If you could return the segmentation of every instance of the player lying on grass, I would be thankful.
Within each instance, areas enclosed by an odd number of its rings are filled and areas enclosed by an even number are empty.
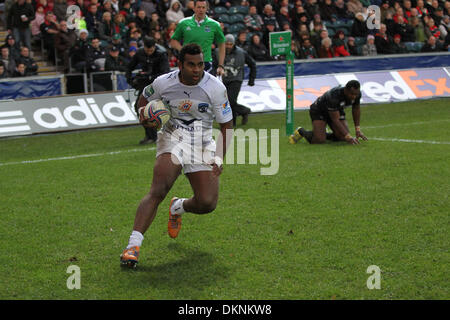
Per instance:
[[[138,102],[142,107],[154,99],[160,99],[166,102],[171,112],[171,118],[158,134],[156,159],[153,170],[153,178],[149,193],[142,199],[137,209],[133,228],[128,245],[121,255],[121,264],[130,267],[135,267],[138,261],[139,251],[145,233],[151,224],[156,215],[159,204],[163,201],[178,177],[183,170],[193,190],[192,198],[172,198],[169,209],[168,232],[170,237],[176,238],[180,230],[182,214],[186,212],[201,214],[212,212],[217,206],[219,187],[219,176],[223,170],[222,165],[227,146],[231,140],[232,130],[232,111],[227,98],[226,89],[222,82],[210,74],[204,71],[204,62],[202,50],[197,44],[188,44],[183,47],[179,55],[179,70],[160,76],[149,86],[145,88]],[[216,144],[212,136],[212,125],[214,119],[219,123],[221,134]],[[191,153],[199,147],[200,152]]]
[[[366,136],[360,131],[360,103],[361,95],[359,82],[355,80],[348,81],[345,87],[338,86],[331,89],[326,92],[311,105],[309,112],[312,123],[313,131],[308,131],[299,126],[289,138],[290,144],[295,144],[303,137],[311,144],[321,144],[326,142],[326,140],[337,141],[346,141],[351,144],[360,144],[359,139],[367,140]],[[352,106],[352,114],[355,127],[355,137],[351,136],[345,116],[344,108],[351,106]],[[326,133],[327,124],[331,129],[333,133]]]

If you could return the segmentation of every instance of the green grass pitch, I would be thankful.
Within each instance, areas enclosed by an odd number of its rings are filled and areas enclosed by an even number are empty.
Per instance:
[[[180,236],[174,240],[167,235],[168,204],[172,196],[190,197],[192,192],[186,178],[181,176],[161,206],[154,222],[145,235],[138,269],[124,271],[119,265],[119,256],[128,241],[138,203],[149,188],[155,155],[155,146],[137,146],[144,132],[140,126],[27,137],[0,140],[0,237],[2,245],[0,271],[0,299],[339,299],[450,299],[449,276],[450,105],[447,99],[363,106],[361,126],[369,141],[356,146],[339,143],[312,146],[303,141],[295,145],[287,144],[283,113],[254,115],[243,129],[279,129],[279,169],[276,175],[260,175],[261,164],[226,164],[221,179],[219,204],[213,213],[206,215],[184,214]],[[371,274],[365,272],[371,264],[381,268],[380,289],[369,290],[366,283]],[[71,274],[65,271],[72,265],[79,266],[81,289],[68,290],[66,283]],[[295,112],[296,125],[311,128],[308,112]],[[353,132],[351,112],[347,112],[350,126]]]

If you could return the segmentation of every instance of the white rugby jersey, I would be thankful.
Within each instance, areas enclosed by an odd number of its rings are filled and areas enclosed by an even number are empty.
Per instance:
[[[166,74],[162,75],[155,79],[153,83],[145,88],[142,95],[149,101],[160,99],[169,106],[171,114],[171,118],[162,129],[166,132],[170,133],[178,129],[188,134],[202,129],[203,142],[212,139],[212,127],[214,119],[219,123],[225,123],[232,120],[232,110],[229,104],[227,94],[226,88],[220,80],[205,71],[203,77],[197,85],[191,86],[187,86],[180,82],[179,75],[179,69]]]

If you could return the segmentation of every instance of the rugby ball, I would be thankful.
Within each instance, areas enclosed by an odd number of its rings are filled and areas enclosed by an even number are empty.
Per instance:
[[[153,127],[159,130],[163,126],[169,121],[170,117],[170,112],[168,108],[165,103],[161,100],[157,99],[158,100],[153,100],[148,103],[145,107],[140,108],[140,112],[139,117],[140,117],[140,121],[144,126]]]

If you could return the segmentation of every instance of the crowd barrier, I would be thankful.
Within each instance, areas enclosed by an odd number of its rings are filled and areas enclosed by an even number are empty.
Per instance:
[[[68,94],[110,91],[118,91],[131,89],[123,72],[108,72],[80,73],[71,73],[63,75],[40,77],[12,78],[0,80],[0,100],[53,96]],[[399,55],[387,55],[372,57],[355,57],[302,60],[295,60],[294,71],[295,76],[321,75],[354,72],[388,70],[397,70],[411,68],[417,69],[449,66],[450,52],[436,53],[411,54]],[[285,77],[285,61],[276,62],[265,62],[257,64],[257,79]],[[245,67],[245,79],[248,79],[248,68]]]
[[[136,92],[132,89],[112,92],[75,94],[52,97],[0,101],[0,137],[65,131],[137,124],[138,120],[133,107],[136,99]],[[308,109],[315,99],[331,88],[338,85],[344,85],[350,80],[358,80],[361,84],[362,104],[394,102],[441,97],[450,97],[450,67],[435,67],[431,68],[410,68],[398,70],[351,72],[321,75],[298,76],[294,78],[294,108],[298,110]],[[286,83],[284,77],[266,79],[257,79],[254,86],[249,86],[244,82],[237,101],[251,108],[253,113],[285,110],[286,104]]]

